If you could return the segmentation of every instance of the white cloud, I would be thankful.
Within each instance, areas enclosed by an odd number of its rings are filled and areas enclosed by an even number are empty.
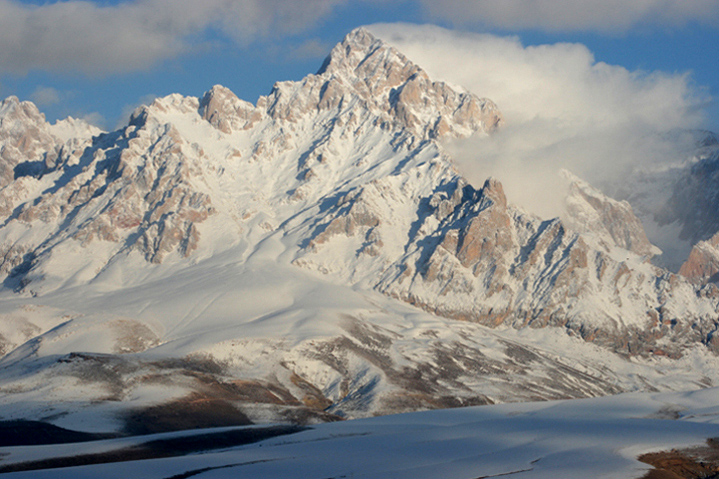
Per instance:
[[[306,31],[328,17],[337,6],[348,4],[348,0],[127,0],[114,4],[84,0],[57,0],[39,5],[28,4],[18,0],[0,0],[0,72],[21,74],[34,70],[74,72],[97,75],[145,69],[163,60],[177,56],[207,39],[209,30],[240,44],[247,44],[259,38],[281,37]],[[605,30],[623,31],[640,24],[683,25],[689,22],[719,23],[719,2],[715,0],[586,0],[561,1],[557,0],[413,0],[405,3],[422,4],[430,17],[465,24],[477,24],[508,28],[535,28],[549,30]],[[361,0],[371,9],[395,0]]]
[[[58,104],[61,100],[61,95],[55,88],[49,87],[38,86],[33,92],[30,96],[31,100],[37,105],[41,107],[46,106]]]
[[[547,31],[582,31],[586,30],[623,32],[639,25],[658,25],[674,27],[680,27],[693,22],[705,24],[717,24],[719,20],[719,3],[715,0],[573,0],[569,1],[555,0],[446,0],[439,2],[432,0],[420,0],[430,17],[451,21],[460,24],[475,24],[510,29],[535,29]]]
[[[105,129],[107,121],[103,115],[98,112],[91,112],[86,114],[82,115],[81,119],[92,125],[101,129]]]
[[[80,0],[62,1],[39,6],[24,4],[16,0],[0,0],[0,70],[5,72],[24,73],[32,69],[75,72],[97,75],[147,68],[159,61],[176,56],[192,47],[192,43],[210,28],[237,42],[246,43],[264,36],[281,36],[300,32],[310,27],[330,13],[334,6],[347,0],[306,0],[302,2],[286,0],[134,0],[108,6]]]
[[[332,45],[323,42],[317,39],[310,39],[298,45],[288,47],[284,56],[287,58],[310,59],[323,59],[333,47]]]
[[[558,215],[562,186],[556,171],[565,168],[600,186],[620,180],[628,170],[677,160],[684,146],[677,135],[666,135],[677,129],[701,127],[704,117],[696,106],[704,100],[690,86],[687,74],[676,74],[631,72],[622,67],[597,62],[585,45],[561,44],[526,47],[516,38],[453,32],[435,27],[423,27],[393,24],[369,27],[376,35],[392,44],[427,71],[431,77],[461,86],[478,95],[493,100],[505,116],[506,125],[489,138],[476,138],[454,146],[456,156],[465,174],[477,185],[491,175],[503,182],[509,199],[543,216]]]

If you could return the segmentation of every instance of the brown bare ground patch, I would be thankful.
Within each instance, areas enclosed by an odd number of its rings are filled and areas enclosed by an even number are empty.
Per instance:
[[[125,430],[132,435],[150,434],[164,432],[203,428],[231,426],[240,426],[253,424],[248,417],[228,401],[196,393],[192,393],[187,397],[134,412],[127,416],[125,420]]]
[[[291,378],[292,383],[300,389],[304,394],[301,402],[311,410],[322,411],[326,409],[332,405],[332,401],[326,398],[319,389],[295,373],[292,373]]]
[[[655,467],[641,479],[719,479],[719,438],[708,439],[706,446],[684,449],[645,454],[639,457],[638,460]]]

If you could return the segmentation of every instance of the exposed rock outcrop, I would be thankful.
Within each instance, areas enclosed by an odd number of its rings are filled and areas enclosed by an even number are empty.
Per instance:
[[[693,248],[688,259],[681,267],[679,274],[695,282],[702,284],[718,281],[719,265],[719,232],[707,241],[699,241]]]

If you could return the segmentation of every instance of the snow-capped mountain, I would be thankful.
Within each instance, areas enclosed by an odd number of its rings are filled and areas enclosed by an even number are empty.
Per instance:
[[[657,253],[629,203],[612,199],[568,172],[567,216],[545,220],[514,206],[495,178],[473,186],[456,170],[443,142],[475,135],[490,135],[505,122],[494,102],[431,80],[420,67],[364,29],[357,29],[334,48],[318,73],[297,82],[281,82],[253,105],[217,85],[200,98],[171,95],[136,110],[125,128],[103,134],[76,120],[49,125],[34,105],[10,97],[0,106],[1,178],[0,272],[4,286],[1,295],[0,416],[81,421],[85,412],[128,420],[127,411],[145,407],[143,423],[166,421],[160,402],[215,421],[309,420],[471,404],[600,395],[635,389],[703,387],[717,383],[719,289],[713,284],[696,283],[648,262]]]

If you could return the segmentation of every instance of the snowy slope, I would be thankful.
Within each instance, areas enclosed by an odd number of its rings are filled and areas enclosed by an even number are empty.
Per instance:
[[[671,394],[627,394],[609,398],[478,407],[407,414],[315,426],[308,430],[251,444],[169,458],[10,473],[7,477],[43,478],[64,476],[78,478],[114,478],[135,477],[145,479],[199,476],[206,478],[288,478],[329,477],[456,478],[509,476],[530,479],[567,477],[620,478],[640,478],[652,468],[636,459],[643,454],[693,446],[706,446],[707,439],[719,437],[718,399],[717,389],[696,392]],[[221,434],[233,430],[217,429],[190,433],[129,438],[81,444],[3,448],[5,455],[0,466],[81,455],[105,453],[152,441],[193,437],[202,434]]]
[[[89,421],[108,430],[121,429],[127,411],[194,397],[235,405],[254,423],[307,417],[311,421],[328,419],[318,409],[347,417],[496,402],[594,396],[650,388],[677,390],[719,383],[719,360],[701,346],[687,350],[680,360],[661,358],[629,360],[559,331],[489,329],[481,325],[439,318],[371,292],[356,291],[307,274],[298,268],[277,265],[278,244],[269,241],[245,263],[232,262],[228,257],[214,257],[179,273],[147,280],[141,288],[125,288],[109,293],[100,285],[50,294],[41,300],[16,299],[3,304],[17,308],[5,316],[43,331],[5,356],[0,364],[3,396],[0,400],[0,414],[6,419],[25,418],[42,419],[77,428]],[[29,305],[40,302],[53,304],[55,309]]]

